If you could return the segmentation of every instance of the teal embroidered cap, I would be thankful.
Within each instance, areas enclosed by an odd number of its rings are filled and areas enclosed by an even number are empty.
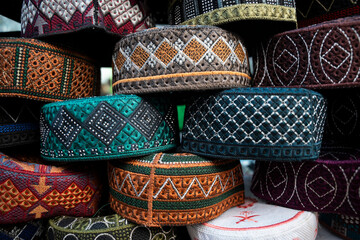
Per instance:
[[[322,141],[323,129],[326,116],[326,102],[322,95],[314,91],[300,88],[235,88],[216,93],[201,96],[186,108],[182,142],[182,151],[205,156],[226,158],[279,161],[301,161],[314,160],[318,158]]]
[[[106,217],[82,218],[78,218],[63,216],[49,220],[49,226],[47,234],[48,240],[94,240],[92,239],[101,240],[174,240],[176,237],[174,232],[174,228],[170,227],[157,228],[141,226],[127,221],[127,220],[116,214],[105,216]]]
[[[108,96],[78,99],[47,104],[43,106],[40,118],[41,155],[45,160],[66,161],[103,160],[145,155],[157,152],[165,151],[176,147],[177,124],[175,120],[175,107],[167,101],[161,98],[144,98],[134,95],[119,95],[115,96]]]

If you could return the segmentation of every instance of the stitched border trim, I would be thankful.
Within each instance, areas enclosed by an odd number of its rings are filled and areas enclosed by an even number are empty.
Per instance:
[[[294,8],[276,5],[264,4],[239,4],[237,5],[231,6],[214,10],[210,12],[197,16],[195,18],[185,21],[180,24],[185,25],[217,25],[235,21],[246,20],[262,20],[285,21],[297,23],[296,14],[296,9]]]
[[[14,146],[27,144],[31,143],[35,143],[39,141],[39,132],[37,131],[23,131],[21,132],[14,132],[6,134],[0,134],[0,144],[1,148]]]
[[[203,72],[191,72],[187,73],[171,74],[153,76],[143,77],[138,78],[124,79],[116,81],[113,85],[113,87],[118,84],[127,82],[138,81],[144,81],[160,79],[172,78],[181,77],[198,76],[217,75],[228,75],[226,74],[240,76],[250,79],[252,78],[247,74],[239,72],[221,71],[205,71]]]
[[[298,146],[300,147],[292,146],[264,146],[256,145],[258,146],[235,145],[216,143],[198,141],[191,139],[184,139],[182,145],[182,150],[186,152],[197,154],[204,156],[215,157],[220,157],[230,159],[238,158],[245,159],[257,159],[277,161],[301,161],[316,160],[318,157],[321,145],[321,143],[316,143],[311,146]]]
[[[146,80],[144,79],[135,80],[131,79],[119,80],[113,84],[113,94],[127,93],[134,94],[153,92],[172,91],[193,90],[218,89],[245,87],[249,87],[251,84],[251,79],[249,75],[238,72],[232,72],[227,75],[227,72],[216,74],[219,72],[206,72],[200,73],[176,74],[172,74],[148,77]]]
[[[76,239],[85,239],[89,240],[98,239],[105,239],[109,240],[112,239],[123,240],[128,239],[143,240],[138,236],[146,237],[147,240],[171,240],[175,239],[175,228],[152,228],[135,224],[116,214],[99,217],[85,217],[75,218],[67,216],[57,217],[49,220],[49,226],[47,230],[48,236],[54,236],[53,238],[48,237],[53,240],[61,240],[66,239],[69,235],[74,237]]]

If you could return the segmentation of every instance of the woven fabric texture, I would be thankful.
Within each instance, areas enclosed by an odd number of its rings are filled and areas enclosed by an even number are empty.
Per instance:
[[[319,222],[320,222],[322,226],[324,226],[332,232],[339,236],[343,239],[351,240],[355,240],[360,239],[360,218],[358,217],[353,217],[344,215],[332,214],[320,214],[319,217]]]
[[[151,19],[145,11],[142,1],[132,0],[117,1],[115,0],[87,0],[67,1],[45,0],[23,0],[21,12],[21,33],[23,37],[29,37],[29,38],[48,35],[70,33],[74,31],[78,31],[84,29],[89,29],[100,28],[105,30],[110,33],[124,35],[145,29],[153,25]]]
[[[52,217],[65,214],[71,216],[90,216],[95,213],[99,201],[101,186],[98,177],[92,172],[83,169],[82,171],[74,170],[64,167],[57,167],[49,165],[20,161],[0,153],[0,224],[6,224],[24,222],[35,219]]]
[[[19,97],[45,101],[56,101],[82,97],[89,97],[99,94],[99,68],[89,59],[84,56],[75,53],[41,41],[33,39],[15,38],[0,38],[0,97]]]
[[[37,221],[30,221],[25,223],[1,225],[0,228],[0,239],[5,240],[43,240],[44,238],[44,234],[43,236],[44,230],[44,222],[40,220],[35,220]]]
[[[67,217],[67,216],[58,217],[49,221],[49,227],[47,233],[47,240],[67,240],[71,239],[78,240],[92,240],[96,239],[101,240],[175,240],[174,230],[172,227],[156,228],[151,228],[128,222],[127,220],[118,215],[115,214],[102,217],[82,218]]]
[[[170,3],[169,10],[169,24],[202,25],[217,25],[230,22],[248,20],[265,20],[293,22],[296,27],[296,15],[295,0],[286,0],[284,1],[274,0],[229,0],[174,0]]]
[[[114,79],[113,88],[114,94],[123,93],[147,93],[167,91],[196,90],[217,89],[250,86],[250,75],[247,51],[239,37],[227,31],[217,27],[205,26],[172,26],[163,28],[152,29],[129,35],[118,42],[115,48],[113,56],[113,73]]]
[[[217,218],[202,224],[196,225],[188,225],[187,228],[192,240],[193,239],[229,240],[250,239],[273,240],[279,239],[284,240],[294,240],[298,239],[315,240],[317,235],[318,218],[316,214],[311,212],[305,212],[259,202],[256,199],[246,198],[244,204],[231,208]]]
[[[159,152],[171,149],[176,147],[177,131],[177,123],[175,119],[175,107],[162,98],[142,98],[135,95],[119,95],[117,96],[109,96],[79,99],[48,104],[44,105],[40,118],[41,148],[41,153],[42,157],[48,160],[65,161],[77,161],[102,160],[146,155],[155,152]]]
[[[27,101],[24,99],[0,98],[0,148],[9,147],[19,145],[34,143],[39,141],[39,124],[40,110],[41,104],[36,102]]]
[[[332,88],[355,87],[359,85],[359,75],[360,67],[358,63],[360,58],[360,42],[359,38],[360,26],[360,16],[349,17],[322,23],[308,27],[282,33],[276,35],[266,42],[260,44],[254,57],[255,67],[254,82],[255,86],[281,86],[315,88]]]
[[[346,143],[348,145],[352,145],[356,144],[357,140],[360,136],[360,123],[358,120],[360,116],[360,95],[356,88],[352,89],[338,89],[334,91],[321,91],[328,104],[328,108],[326,122],[324,128],[324,133],[323,142],[327,144],[332,144],[337,145]]]
[[[360,198],[359,194],[360,178],[360,150],[354,148],[342,147],[334,147],[328,148],[324,147],[318,160],[305,162],[275,162],[257,161],[254,174],[252,181],[251,191],[258,197],[274,204],[296,209],[326,213],[334,213],[352,216],[358,216],[360,212]]]
[[[321,145],[323,128],[325,120],[326,105],[323,97],[318,93],[306,89],[286,88],[240,88],[223,91],[219,93],[200,97],[186,109],[182,145],[183,151],[189,152],[201,155],[243,159],[273,160],[296,161],[317,159]]]
[[[349,16],[358,15],[360,14],[360,2],[356,0],[315,0],[317,1],[311,0],[296,0],[296,6],[298,23],[299,27],[305,27],[310,25],[345,17]]]
[[[136,159],[129,159],[125,161],[114,161],[109,164],[109,178],[111,207],[120,215],[129,220],[147,226],[160,227],[158,226],[188,225],[202,223],[217,217],[230,208],[244,202],[244,190],[242,172],[240,162],[236,160],[207,160],[196,155],[180,153],[172,154],[159,153]]]

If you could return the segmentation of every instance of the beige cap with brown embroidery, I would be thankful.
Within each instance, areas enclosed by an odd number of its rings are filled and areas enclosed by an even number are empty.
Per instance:
[[[131,94],[178,91],[220,89],[250,86],[251,81],[249,67],[247,51],[240,38],[236,35],[220,28],[209,26],[169,26],[171,27],[149,29],[144,31],[128,35],[117,43],[113,56],[113,90],[114,94]]]

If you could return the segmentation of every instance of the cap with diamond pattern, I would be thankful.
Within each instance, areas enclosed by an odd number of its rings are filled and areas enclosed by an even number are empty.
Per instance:
[[[183,151],[208,156],[227,158],[294,161],[305,160],[313,160],[318,157],[322,139],[323,126],[325,121],[326,104],[324,99],[320,94],[310,90],[293,88],[238,88],[200,97],[196,100],[186,109],[184,122],[182,147]]]
[[[16,38],[0,38],[0,97],[14,97],[27,98],[42,101],[55,101],[85,97],[90,97],[99,94],[99,78],[100,69],[91,59],[85,56],[58,46],[34,39]]]
[[[324,226],[332,232],[337,235],[343,239],[347,239],[354,240],[360,239],[360,219],[359,217],[355,217],[343,215],[335,214],[326,214],[324,213],[319,215],[319,221],[322,226]]]
[[[296,210],[269,204],[259,201],[256,199],[246,198],[244,204],[231,208],[217,218],[202,224],[187,226],[188,231],[192,239],[202,239],[221,240],[225,239],[229,240],[250,239],[273,240],[277,239],[286,240],[315,240],[317,235],[318,220],[316,213]]]
[[[360,67],[359,63],[360,57],[360,40],[359,36],[360,30],[360,16],[354,16],[321,23],[316,25],[282,33],[274,36],[269,40],[260,44],[254,57],[254,82],[255,86],[270,87],[288,87],[325,88],[334,88],[355,87],[359,86],[360,79],[359,77]]]
[[[90,216],[96,212],[100,198],[100,193],[101,187],[100,180],[97,175],[87,169],[87,167],[82,166],[81,169],[68,166],[66,167],[59,167],[41,164],[40,157],[31,157],[27,155],[19,160],[0,153],[0,224],[11,224],[28,221],[34,219],[53,217],[65,214],[69,216]]]
[[[202,25],[218,25],[230,22],[256,20],[277,21],[279,25],[282,22],[288,22],[293,23],[296,27],[296,15],[295,0],[286,0],[284,1],[278,0],[201,0],[172,0],[169,6],[169,24]]]
[[[22,36],[30,38],[49,35],[69,33],[86,29],[102,29],[110,33],[124,35],[145,29],[152,25],[149,17],[145,10],[141,1],[133,0],[116,1],[114,0],[81,0],[71,1],[27,0],[23,0],[21,15],[21,30]]]
[[[360,150],[355,148],[345,147],[323,147],[319,159],[315,161],[297,162],[281,162],[257,161],[254,174],[252,181],[251,191],[258,197],[265,200],[270,203],[295,209],[325,213],[331,213],[342,214],[352,216],[359,216],[360,212],[360,198],[359,194],[360,178]]]
[[[163,98],[144,98],[134,95],[119,95],[113,96],[93,97],[47,104],[43,106],[40,118],[41,148],[41,156],[48,160],[65,161],[102,160],[146,155],[155,152],[165,151],[176,147],[177,124],[175,121],[175,107]]]
[[[171,91],[206,90],[250,86],[250,75],[247,51],[239,37],[227,31],[217,27],[205,26],[168,26],[170,27],[159,28],[146,30],[138,33],[128,35],[117,43],[113,56],[113,73],[114,79],[113,88],[114,94],[125,93],[147,93]]]
[[[314,24],[327,21],[345,17],[349,16],[358,15],[360,14],[360,2],[352,0],[324,0],[310,1],[306,1],[296,0],[297,15],[298,23],[299,27],[305,27]]]
[[[113,161],[109,163],[108,172],[110,188],[110,200],[111,206],[118,214],[131,221],[148,226],[159,227],[159,226],[188,225],[202,223],[217,217],[230,208],[244,202],[244,188],[241,164],[238,160],[208,160],[195,155],[183,153],[168,154],[164,153],[158,153],[135,159],[128,159],[124,161]]]
[[[47,239],[51,240],[116,240],[173,240],[176,238],[173,227],[153,228],[139,225],[132,223],[118,215],[113,214],[101,217],[79,218],[64,216],[59,217],[49,220],[49,225],[47,233]]]

